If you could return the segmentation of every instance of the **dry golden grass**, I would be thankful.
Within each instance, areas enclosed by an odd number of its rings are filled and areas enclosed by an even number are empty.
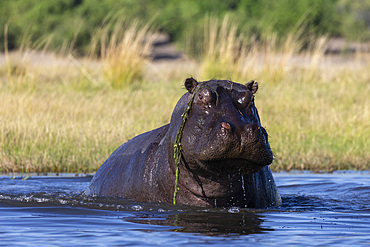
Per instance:
[[[313,39],[310,48],[304,52],[299,52],[300,44],[294,33],[281,43],[274,34],[267,34],[264,40],[259,42],[237,35],[236,28],[228,19],[224,19],[220,28],[213,22],[207,29],[205,54],[197,67],[193,60],[187,64],[195,64],[188,68],[181,65],[172,70],[165,64],[146,63],[142,45],[143,37],[147,38],[148,29],[133,25],[132,36],[118,35],[119,30],[113,32],[108,43],[107,29],[100,29],[100,42],[95,38],[92,47],[103,49],[101,57],[78,58],[71,55],[58,55],[36,52],[25,47],[17,53],[6,53],[0,67],[0,172],[18,171],[35,172],[94,172],[113,150],[133,136],[168,123],[173,108],[176,102],[185,91],[182,85],[184,78],[193,75],[199,75],[198,79],[207,80],[212,78],[229,79],[242,83],[255,78],[260,82],[260,89],[256,96],[256,102],[263,123],[270,135],[270,142],[276,157],[272,170],[306,169],[310,170],[369,169],[370,116],[369,112],[370,76],[370,54],[359,54],[344,56],[329,56],[324,54],[326,38]],[[138,76],[131,76],[137,72],[129,70],[126,76],[123,68],[142,65]],[[122,49],[129,50],[132,45],[136,55],[121,55]],[[122,65],[131,61],[132,65]]]
[[[144,76],[144,71],[147,63],[150,59],[152,44],[154,38],[154,34],[149,25],[144,25],[136,21],[129,23],[123,19],[120,19],[114,23],[109,23],[100,28],[96,33],[93,39],[91,50],[92,53],[96,53],[96,49],[100,48],[99,53],[103,68],[103,73],[106,80],[110,83],[113,88],[121,88],[126,87],[131,84],[142,80]]]
[[[168,122],[172,108],[180,93],[181,86],[152,84],[140,89],[134,89],[127,93],[119,91],[96,92],[76,91],[72,89],[63,90],[60,88],[56,90],[31,92],[32,91],[11,92],[3,89],[0,93],[1,100],[0,105],[0,163],[1,171],[20,171],[22,167],[24,171],[35,172],[92,172],[96,170],[115,148],[130,138],[143,132],[160,126]]]
[[[370,100],[367,96],[370,92],[370,75],[369,68],[357,69],[355,73],[348,74],[346,70],[338,73],[328,81],[321,79],[312,81],[308,83],[303,81],[288,81],[275,85],[266,83],[262,85],[262,89],[256,100],[265,125],[270,135],[270,142],[276,155],[274,170],[289,170],[293,169],[320,170],[354,169],[363,170],[370,169],[370,141],[370,116],[369,112]]]
[[[236,80],[246,80],[246,78],[250,78],[262,80],[271,83],[278,83],[286,79],[297,79],[298,75],[300,80],[308,80],[313,79],[319,66],[319,62],[323,59],[326,46],[326,37],[312,38],[309,47],[302,52],[302,43],[300,37],[304,29],[299,29],[286,37],[278,40],[276,34],[268,31],[267,30],[263,37],[257,41],[255,37],[249,37],[244,34],[238,34],[238,28],[226,15],[219,28],[219,21],[216,19],[210,19],[204,29],[205,34],[204,43],[202,50],[204,55],[201,59],[201,74],[204,79],[215,77],[216,78],[226,78]],[[297,66],[295,60],[297,58],[306,60],[304,65],[300,64]],[[292,75],[298,67],[300,69],[304,66],[302,73]]]

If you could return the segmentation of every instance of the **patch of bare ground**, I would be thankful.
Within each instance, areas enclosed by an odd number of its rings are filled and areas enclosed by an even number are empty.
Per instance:
[[[179,80],[181,81],[190,76],[198,77],[200,72],[198,63],[194,59],[190,59],[187,55],[178,49],[174,43],[170,42],[170,39],[168,35],[161,33],[157,33],[154,39],[152,52],[150,61],[147,64],[147,70],[145,75],[145,79],[149,81],[173,81]]]

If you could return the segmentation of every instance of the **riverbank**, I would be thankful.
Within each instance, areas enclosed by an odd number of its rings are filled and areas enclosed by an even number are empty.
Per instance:
[[[117,147],[132,137],[168,123],[173,109],[177,101],[185,91],[182,84],[186,77],[194,76],[199,80],[211,80],[204,68],[207,61],[191,59],[180,53],[174,58],[145,60],[142,78],[122,88],[115,88],[104,75],[105,62],[100,59],[88,57],[78,58],[70,54],[62,55],[24,50],[0,57],[0,172],[20,172],[93,173]],[[227,76],[216,78],[233,80],[243,83],[251,79],[259,81],[260,89],[256,96],[256,104],[259,110],[263,125],[270,135],[270,143],[276,158],[271,166],[273,171],[305,170],[320,171],[328,171],[348,169],[355,170],[370,170],[369,142],[370,116],[369,110],[370,80],[370,58],[368,53],[328,54],[314,52],[302,54],[285,53],[261,51],[249,52],[246,57],[254,59],[254,63],[243,67],[247,72],[228,72]]]

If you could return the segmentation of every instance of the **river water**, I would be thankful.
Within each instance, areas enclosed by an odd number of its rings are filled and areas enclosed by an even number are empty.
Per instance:
[[[275,173],[274,177],[282,196],[283,206],[263,210],[232,208],[224,208],[208,209],[156,203],[140,203],[130,200],[115,198],[98,199],[81,197],[81,192],[87,188],[91,177],[66,174],[55,176],[33,176],[25,180],[18,176],[0,176],[0,246],[149,246],[185,246],[244,246],[253,244],[253,246],[295,246],[301,244],[307,246],[370,246],[370,172],[346,172],[327,174],[301,173]]]

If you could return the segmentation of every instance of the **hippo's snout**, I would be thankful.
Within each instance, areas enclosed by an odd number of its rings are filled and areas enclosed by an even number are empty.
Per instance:
[[[241,144],[244,145],[248,143],[252,143],[259,142],[262,137],[263,142],[267,144],[267,133],[264,128],[255,123],[253,123],[247,124],[243,126],[237,127],[233,124],[225,121],[220,124],[221,135],[225,136],[230,135],[240,135],[241,139]]]

